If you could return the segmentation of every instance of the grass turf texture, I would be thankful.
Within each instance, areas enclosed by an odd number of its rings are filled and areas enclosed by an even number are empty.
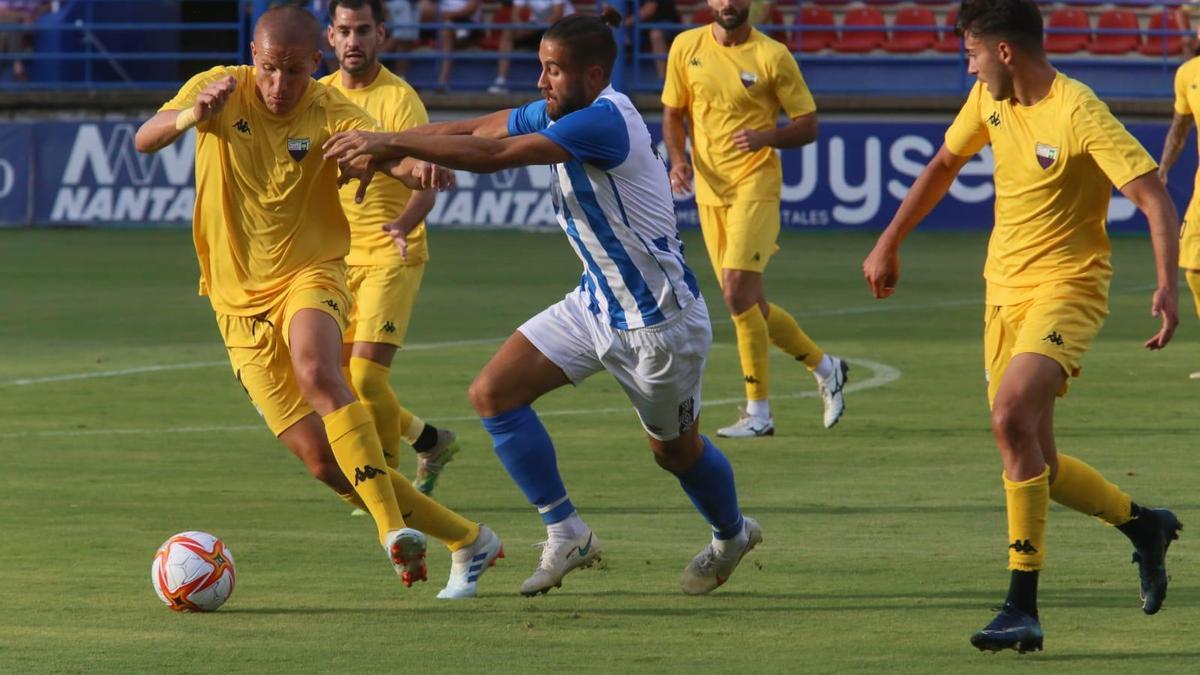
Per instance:
[[[1053,506],[1041,600],[1047,652],[1025,656],[976,654],[966,638],[990,619],[1006,588],[1003,495],[998,457],[989,433],[981,362],[983,234],[917,234],[903,250],[903,277],[897,297],[882,303],[870,299],[858,268],[873,239],[864,234],[786,234],[769,274],[769,294],[833,354],[882,362],[903,372],[897,381],[849,395],[847,415],[832,432],[820,428],[820,401],[810,396],[815,384],[802,366],[773,351],[771,378],[777,437],[719,443],[734,463],[744,510],[762,522],[766,540],[724,588],[704,598],[679,593],[678,574],[709,534],[673,478],[655,467],[635,417],[614,382],[603,376],[540,401],[571,496],[604,543],[604,566],[575,573],[550,596],[525,599],[516,590],[538,560],[541,523],[499,465],[466,400],[465,389],[497,345],[488,343],[413,349],[399,354],[392,380],[403,402],[418,414],[457,430],[465,448],[438,486],[438,498],[498,530],[509,556],[484,577],[479,599],[451,604],[434,599],[450,566],[443,548],[431,547],[430,582],[406,591],[386,563],[368,519],[357,519],[268,433],[229,372],[207,303],[195,296],[195,261],[185,232],[16,231],[0,233],[0,608],[0,672],[431,671],[628,671],[1001,672],[1021,663],[1056,672],[1189,672],[1200,656],[1200,569],[1191,540],[1200,529],[1192,371],[1200,367],[1193,307],[1183,300],[1184,328],[1166,353],[1150,354],[1139,345],[1158,325],[1148,317],[1152,265],[1148,240],[1117,239],[1111,317],[1085,361],[1085,372],[1056,412],[1060,448],[1088,460],[1144,504],[1173,507],[1189,528],[1169,556],[1173,582],[1164,611],[1154,618],[1141,615],[1130,548],[1119,533],[1078,514]],[[409,339],[415,345],[502,337],[571,287],[579,267],[560,235],[438,231]],[[189,528],[214,532],[235,552],[240,577],[232,600],[215,615],[175,615],[160,605],[149,584],[150,555],[167,536]],[[715,320],[715,342],[704,382],[707,402],[743,394],[733,335],[697,235],[686,240]],[[178,370],[21,385],[14,380],[177,364],[201,364]],[[732,403],[705,407],[701,421],[708,434],[736,417]],[[864,382],[877,373],[859,363],[850,382]]]

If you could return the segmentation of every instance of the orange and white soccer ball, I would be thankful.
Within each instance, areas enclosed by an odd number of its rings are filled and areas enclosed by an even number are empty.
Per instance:
[[[151,574],[152,584],[159,598],[173,611],[207,612],[216,610],[229,598],[234,589],[236,573],[233,555],[220,539],[208,533],[197,531],[188,531],[171,536],[155,553]]]

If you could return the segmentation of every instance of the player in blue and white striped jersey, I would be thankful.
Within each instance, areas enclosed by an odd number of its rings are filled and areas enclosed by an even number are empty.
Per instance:
[[[470,397],[492,439],[499,459],[547,524],[548,538],[537,570],[522,586],[521,592],[530,596],[560,585],[564,574],[598,560],[601,545],[573,507],[558,471],[554,446],[530,404],[546,393],[606,369],[619,381],[639,416],[659,466],[673,473],[713,530],[713,541],[686,566],[680,585],[687,594],[707,593],[724,583],[746,553],[762,540],[759,525],[739,511],[732,468],[720,450],[698,432],[702,371],[711,343],[711,324],[693,274],[684,261],[665,164],[655,153],[646,125],[629,99],[609,86],[616,48],[610,27],[621,18],[610,8],[600,17],[572,15],[548,28],[540,47],[542,100],[472,120],[434,124],[398,134],[355,132],[334,136],[326,146],[327,156],[339,158],[349,176],[361,174],[366,159],[385,160],[410,156],[452,168],[484,173],[524,165],[551,165],[554,208],[559,222],[584,267],[580,284],[563,299],[523,324],[503,345],[472,383]]]

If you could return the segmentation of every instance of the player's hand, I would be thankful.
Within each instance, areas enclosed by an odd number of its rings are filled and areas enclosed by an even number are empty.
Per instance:
[[[669,175],[671,189],[674,194],[682,197],[691,195],[693,192],[693,169],[689,162],[680,162],[670,168]]]
[[[237,80],[232,76],[228,76],[205,87],[197,96],[193,109],[197,123],[202,122],[210,118],[221,110],[235,89]]]
[[[1179,323],[1178,314],[1178,295],[1176,291],[1160,288],[1155,291],[1152,300],[1151,316],[1161,318],[1162,325],[1158,333],[1144,343],[1145,348],[1152,350],[1158,350],[1164,348],[1171,339]]]
[[[863,274],[873,295],[877,300],[889,297],[894,293],[899,277],[900,266],[898,252],[896,248],[884,242],[878,242],[873,250],[863,262]]]
[[[769,133],[767,132],[750,129],[743,129],[734,133],[732,137],[735,146],[740,150],[747,152],[754,152],[768,146],[769,144]]]
[[[407,260],[407,252],[408,246],[407,237],[412,228],[404,226],[399,219],[382,226],[383,231],[390,236],[397,247],[403,260]]]
[[[338,162],[339,171],[338,182],[339,188],[347,184],[352,180],[359,180],[359,186],[355,198],[355,203],[361,203],[365,197],[367,188],[372,180],[377,169],[369,157],[361,156],[351,160]]]
[[[417,181],[421,190],[434,190],[440,192],[456,188],[456,178],[453,171],[442,166],[423,161],[418,161],[413,166],[411,174]]]
[[[370,158],[382,158],[385,154],[387,147],[386,140],[389,134],[359,130],[337,132],[325,142],[323,146],[325,159],[335,159],[341,162],[351,160],[364,155]]]

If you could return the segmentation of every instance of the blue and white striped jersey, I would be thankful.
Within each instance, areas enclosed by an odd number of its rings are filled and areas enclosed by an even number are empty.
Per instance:
[[[665,164],[655,151],[646,124],[628,97],[608,86],[588,107],[549,121],[543,99],[513,110],[508,122],[509,135],[541,133],[569,152],[573,160],[551,166],[554,207],[560,224],[585,267],[580,284],[589,297],[591,310],[617,329],[631,329],[658,325],[683,311],[700,296],[694,275],[685,263]]]

